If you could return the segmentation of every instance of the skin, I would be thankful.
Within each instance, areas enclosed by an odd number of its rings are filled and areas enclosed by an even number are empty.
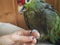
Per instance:
[[[34,45],[37,41],[36,42],[37,37],[41,36],[40,35],[39,32],[33,32],[30,34],[31,31],[29,30],[30,31],[24,30],[20,30],[12,34],[6,35],[0,37],[0,45]]]

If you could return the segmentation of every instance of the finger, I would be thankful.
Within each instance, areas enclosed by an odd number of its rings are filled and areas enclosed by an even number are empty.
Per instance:
[[[38,39],[40,37],[40,33],[36,30],[35,29],[33,30],[32,31],[31,35]]]
[[[21,36],[30,36],[30,34],[31,30],[24,30],[20,31],[20,30],[15,33]]]
[[[26,43],[31,43],[35,44],[37,41],[35,40],[37,39],[32,36],[23,36],[15,35],[11,35],[13,36],[8,37],[15,42]]]
[[[12,34],[11,39],[15,41],[20,41],[21,43],[26,42],[31,42],[33,40],[33,36],[21,36],[17,35],[13,35]]]
[[[26,30],[20,31],[20,30],[16,32],[17,35],[24,36],[33,36],[37,38],[41,37],[40,36],[40,34],[37,30],[33,29],[35,30]]]
[[[28,43],[24,43],[21,45],[34,45],[36,44]]]
[[[37,42],[36,38],[34,38],[32,42],[32,44],[36,44]]]
[[[34,41],[33,36],[21,36],[19,41],[21,42],[28,43],[33,41],[33,39]]]
[[[40,33],[36,30],[35,29],[33,30],[27,30],[23,31],[22,35],[29,36],[33,36],[38,39],[40,37]]]
[[[32,36],[30,34],[31,30],[25,30],[25,32],[24,30],[22,34],[25,36]]]
[[[26,43],[22,43],[25,45],[32,45],[37,43],[35,42],[37,42],[35,38],[30,42]]]

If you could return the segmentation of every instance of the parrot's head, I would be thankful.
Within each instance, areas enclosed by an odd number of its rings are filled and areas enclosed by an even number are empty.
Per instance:
[[[26,11],[26,9],[24,5],[26,5],[30,3],[32,1],[30,0],[18,0],[18,4],[22,7],[20,11],[20,13],[24,13],[22,12]]]
[[[26,11],[27,10],[26,6],[27,7],[30,9],[29,7],[33,6],[36,7],[33,5],[36,5],[36,3],[45,2],[45,0],[19,0],[20,4],[21,6],[22,4],[22,7],[20,11],[20,13],[22,13]]]
[[[23,5],[30,2],[32,0],[18,0],[19,5]]]

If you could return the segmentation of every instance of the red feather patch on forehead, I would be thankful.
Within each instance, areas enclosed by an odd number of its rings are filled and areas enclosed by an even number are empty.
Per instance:
[[[21,0],[21,4],[24,5],[25,4],[25,0]]]
[[[18,3],[20,5],[24,5],[25,4],[25,0],[19,0]]]

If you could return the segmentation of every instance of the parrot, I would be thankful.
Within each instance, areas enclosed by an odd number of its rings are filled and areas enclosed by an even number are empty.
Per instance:
[[[57,43],[55,42],[60,39],[60,15],[56,9],[54,9],[54,7],[50,4],[48,3],[44,0],[25,0],[25,1],[22,8],[20,12],[22,12],[24,14],[24,18],[27,25],[29,29],[35,29],[39,31],[41,36],[40,35],[40,40],[41,40],[45,39],[43,40],[48,39],[53,43]],[[22,3],[22,2],[21,1],[21,3]]]

